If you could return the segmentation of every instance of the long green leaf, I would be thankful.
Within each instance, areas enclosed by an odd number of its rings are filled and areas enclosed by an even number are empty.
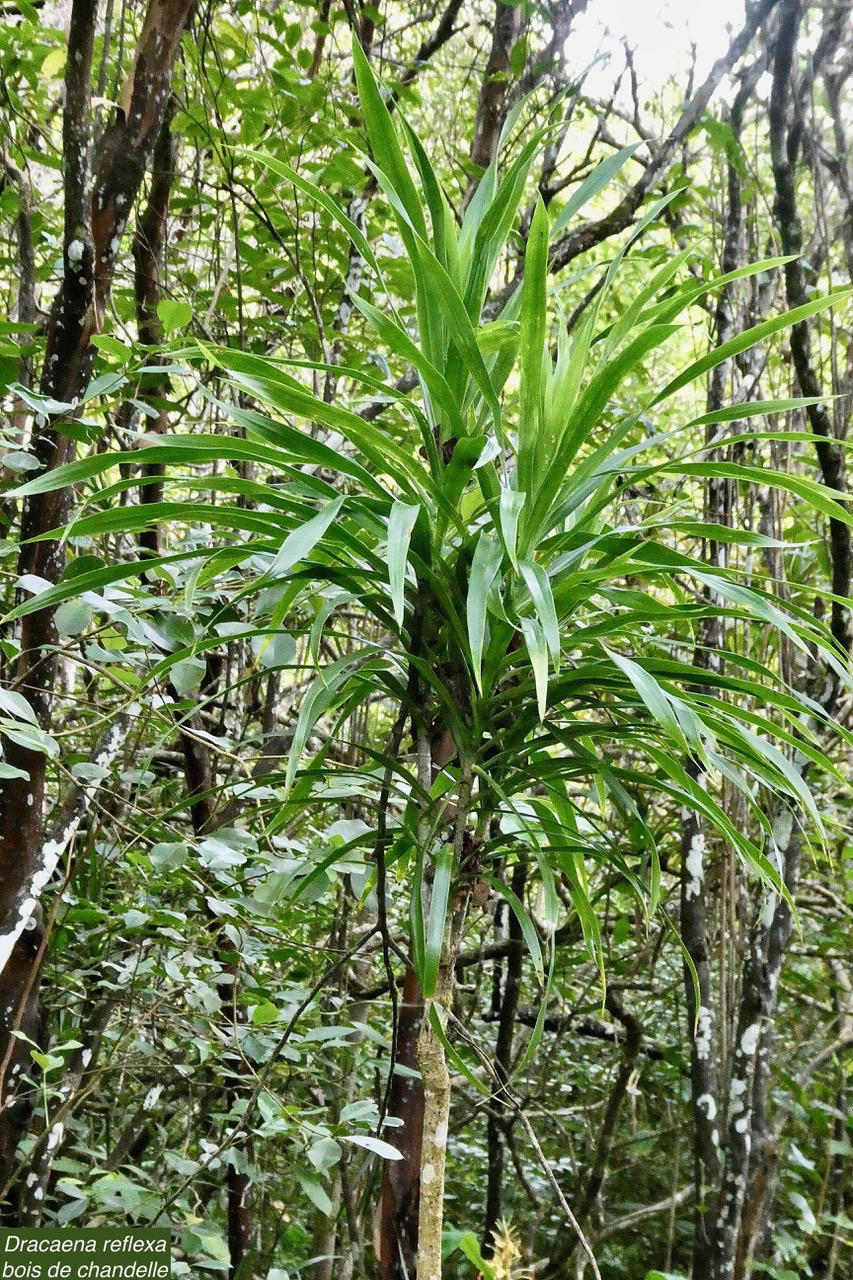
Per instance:
[[[375,159],[391,180],[397,195],[404,207],[413,227],[424,239],[427,233],[421,201],[411,177],[400,147],[392,119],[382,98],[371,67],[357,39],[354,35],[352,42],[352,52],[356,79],[366,130]]]
[[[375,655],[371,650],[360,650],[344,655],[320,671],[302,700],[289,754],[285,779],[285,791],[289,792],[295,779],[307,741],[318,720],[330,707],[349,677]]]
[[[550,582],[547,575],[540,564],[529,561],[519,561],[519,568],[529,592],[556,672],[559,673],[561,656],[561,639],[554,598]]]
[[[637,142],[624,147],[598,164],[592,172],[580,184],[561,211],[554,223],[551,233],[553,239],[557,238],[574,216],[592,199],[612,181],[643,143]]]
[[[429,918],[425,942],[422,988],[424,996],[428,998],[435,995],[442,953],[453,868],[453,850],[446,845],[436,856],[434,864],[434,875],[430,900]]]
[[[466,615],[473,673],[478,689],[482,694],[482,663],[488,599],[499,572],[503,556],[502,548],[498,542],[483,531],[478,539],[469,573]]]
[[[548,660],[547,649],[541,625],[534,618],[520,617],[519,623],[525,642],[534,678],[539,716],[540,720],[544,720],[547,709],[548,681]]]
[[[340,512],[345,499],[341,497],[336,499],[314,517],[288,535],[277,554],[269,572],[273,578],[281,577],[306,556],[316,546]]]
[[[544,985],[545,973],[541,946],[535,926],[527,909],[508,885],[498,878],[487,874],[483,876],[495,891],[505,898],[517,920],[540,983]]]
[[[283,178],[319,204],[345,231],[367,264],[381,277],[380,269],[371,247],[363,233],[359,228],[324,190],[298,173],[288,165],[267,153],[255,151],[247,148],[237,147],[235,152],[261,164],[278,176]]]
[[[670,381],[651,401],[651,407],[659,404],[675,392],[709,371],[767,338],[845,301],[853,295],[853,289],[845,289],[815,299],[780,316],[774,317],[747,330],[727,342],[716,347],[705,355],[692,363],[675,378]]]
[[[398,626],[402,627],[405,615],[405,581],[409,547],[413,530],[421,510],[420,506],[395,502],[392,506],[389,518],[387,543],[390,587],[394,616]]]
[[[517,455],[518,459],[518,488],[526,492],[534,492],[539,466],[547,463],[546,455],[547,443],[544,438],[543,408],[544,404],[543,359],[551,366],[546,339],[546,297],[548,262],[548,216],[543,202],[538,199],[527,243],[521,305],[519,359],[520,367],[519,414]]]

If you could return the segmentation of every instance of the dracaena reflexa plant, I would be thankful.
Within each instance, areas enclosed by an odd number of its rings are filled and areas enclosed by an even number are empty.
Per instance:
[[[765,415],[805,405],[804,399],[736,405],[650,436],[646,425],[675,394],[722,362],[834,303],[837,294],[767,321],[692,362],[627,414],[611,411],[622,385],[675,333],[692,304],[733,279],[771,270],[786,260],[769,259],[711,281],[679,283],[689,249],[656,267],[615,321],[599,322],[626,251],[613,259],[595,299],[572,335],[548,314],[548,243],[618,171],[633,147],[604,162],[579,188],[554,222],[538,200],[527,239],[522,282],[496,319],[483,318],[489,287],[516,221],[530,166],[547,131],[537,132],[503,173],[498,152],[458,226],[423,147],[403,118],[395,126],[365,58],[355,47],[356,76],[373,159],[366,160],[395,218],[411,272],[416,333],[400,318],[388,291],[384,311],[360,296],[351,299],[388,351],[417,370],[418,392],[407,395],[356,370],[334,369],[363,393],[388,399],[388,412],[370,422],[342,403],[327,404],[307,389],[304,364],[203,347],[196,350],[268,412],[228,407],[244,438],[174,434],[122,456],[128,461],[176,466],[253,462],[287,484],[199,474],[192,487],[242,495],[242,506],[178,501],[81,515],[71,532],[82,537],[189,519],[223,531],[222,542],[145,561],[149,568],[205,558],[204,581],[248,565],[247,600],[272,584],[280,588],[274,612],[257,612],[258,633],[279,629],[303,596],[315,602],[309,661],[319,665],[319,638],[340,607],[356,601],[381,634],[325,667],[303,700],[285,780],[293,803],[303,804],[318,775],[302,757],[313,725],[381,692],[402,704],[417,732],[450,735],[454,751],[436,779],[417,779],[410,808],[432,812],[431,838],[441,830],[440,792],[457,788],[460,767],[471,777],[469,803],[481,818],[502,813],[535,855],[556,912],[553,873],[565,873],[593,949],[598,931],[584,895],[583,854],[601,855],[572,787],[592,780],[617,808],[638,818],[631,788],[651,786],[700,811],[761,877],[781,888],[760,844],[767,826],[754,783],[781,792],[820,824],[812,799],[784,753],[790,743],[818,755],[801,737],[800,709],[770,665],[729,657],[729,676],[712,675],[690,662],[690,645],[701,618],[718,612],[766,627],[802,650],[815,645],[838,672],[840,663],[827,630],[811,616],[673,546],[668,532],[761,545],[761,536],[704,526],[680,505],[630,526],[617,522],[624,491],[671,477],[724,477],[786,488],[824,516],[851,520],[830,489],[800,477],[704,458],[694,428],[758,419],[740,439],[761,440]],[[382,265],[366,237],[320,189],[272,157],[254,156],[325,208],[349,233],[383,293]],[[723,775],[744,793],[754,817],[753,835],[733,827],[711,793],[695,785],[690,762]],[[18,607],[16,616],[132,576],[133,565],[86,571]],[[108,474],[117,456],[101,454],[53,471],[19,488],[21,497]],[[346,446],[336,449],[305,431],[306,422],[339,434]],[[106,507],[128,481],[97,489],[88,501]],[[415,960],[435,968],[420,927],[413,938]],[[654,841],[646,832],[651,906],[656,900]],[[158,678],[191,654],[182,648],[154,668]],[[637,225],[632,240],[659,215],[662,200]]]
[[[387,398],[387,410],[371,422],[345,403],[325,403],[308,388],[309,364],[199,347],[188,355],[214,365],[256,408],[227,407],[243,438],[175,434],[124,455],[123,461],[206,468],[212,462],[255,463],[256,480],[202,471],[189,480],[171,473],[173,502],[83,514],[72,529],[79,536],[172,521],[206,522],[222,536],[214,545],[149,561],[170,569],[186,554],[205,561],[198,581],[246,579],[235,595],[253,635],[268,636],[310,614],[309,639],[293,680],[317,669],[302,703],[272,822],[283,826],[311,805],[330,806],[331,757],[306,758],[306,744],[319,721],[334,738],[357,706],[384,701],[391,739],[368,746],[372,768],[356,778],[364,812],[378,811],[373,845],[383,896],[386,867],[394,862],[410,897],[410,956],[432,1010],[422,1064],[427,1085],[449,1051],[461,1070],[471,1071],[446,1038],[443,1019],[472,867],[508,899],[543,984],[547,967],[540,936],[525,905],[490,869],[510,848],[539,868],[546,916],[553,926],[570,899],[591,952],[600,959],[598,921],[588,887],[589,861],[614,865],[654,911],[661,880],[656,849],[636,797],[650,790],[701,814],[761,879],[785,894],[768,854],[767,791],[785,797],[820,832],[820,817],[789,749],[830,768],[774,666],[774,636],[803,651],[818,649],[840,679],[847,679],[828,631],[814,617],[681,549],[706,537],[760,546],[766,538],[703,524],[672,491],[676,479],[722,478],[785,488],[824,516],[851,521],[831,491],[815,482],[703,455],[704,428],[755,419],[737,439],[762,439],[764,417],[806,404],[803,399],[742,405],[680,421],[678,392],[716,366],[833,303],[826,297],[759,325],[694,361],[625,411],[618,408],[621,389],[673,338],[696,302],[730,281],[780,266],[777,258],[701,283],[687,273],[688,250],[651,269],[629,304],[617,311],[612,294],[626,250],[611,261],[597,294],[572,333],[549,306],[548,244],[629,158],[631,148],[598,167],[553,222],[538,200],[527,239],[521,283],[496,319],[483,316],[490,286],[516,219],[543,130],[504,168],[496,155],[458,225],[423,147],[404,119],[390,115],[368,64],[356,46],[355,67],[374,176],[395,222],[410,271],[412,298],[395,298],[371,243],[323,191],[272,157],[251,156],[320,205],[346,229],[372,274],[373,299],[351,299],[388,354],[417,371],[418,389],[410,395],[354,369],[333,370],[356,394]],[[702,620],[717,614],[765,629],[766,660],[727,654],[725,675],[692,663],[692,647]],[[18,609],[41,608],[131,574],[130,565],[85,572]],[[107,475],[117,458],[101,454],[29,482],[21,494]],[[332,661],[321,661],[321,640],[355,607],[365,624]],[[751,820],[735,827],[699,770],[741,792]],[[606,804],[625,816],[635,834],[636,857],[616,849],[603,822]],[[656,485],[653,513],[630,525],[620,520],[626,492]],[[214,633],[154,665],[153,678],[222,639]],[[241,505],[180,500],[180,484],[241,497]],[[99,488],[89,501],[105,507],[127,481]],[[663,200],[638,223],[634,237],[658,216]],[[414,303],[414,327],[398,313]]]

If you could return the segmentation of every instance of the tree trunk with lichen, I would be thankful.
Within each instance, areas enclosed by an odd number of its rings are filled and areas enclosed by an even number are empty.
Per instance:
[[[435,995],[426,1000],[418,1047],[418,1058],[424,1094],[424,1113],[421,1156],[417,1280],[442,1280],[442,1241],[446,1154],[449,1127],[451,1088],[445,1050],[436,1025],[445,1030],[453,995],[455,965],[468,905],[467,894],[448,918],[445,930],[441,962]]]
[[[446,915],[434,991],[425,997],[417,1051],[423,1095],[423,1119],[420,1164],[417,1263],[416,1280],[442,1280],[442,1240],[446,1153],[449,1129],[451,1093],[450,1079],[442,1036],[445,1032],[452,1004],[456,963],[471,896],[470,885],[465,882],[464,866],[473,781],[470,764],[461,759],[455,804],[450,802],[444,810],[444,819],[453,823],[453,878],[456,888]],[[426,795],[438,768],[443,767],[457,751],[447,731],[430,746],[422,732],[418,739],[419,779]],[[429,843],[427,813],[423,814],[419,838],[425,853]]]

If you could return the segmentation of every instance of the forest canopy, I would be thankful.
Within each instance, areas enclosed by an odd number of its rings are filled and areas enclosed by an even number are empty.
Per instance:
[[[4,0],[0,28],[0,570],[0,1223],[6,1227],[170,1227],[174,1274],[249,1280],[688,1280],[845,1278],[853,1266],[851,890],[851,524],[846,461],[853,381],[853,60],[850,0],[754,0],[709,18],[692,47],[594,0],[447,0],[446,4],[152,0]]]

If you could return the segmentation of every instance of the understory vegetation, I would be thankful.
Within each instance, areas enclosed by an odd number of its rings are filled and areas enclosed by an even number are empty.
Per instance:
[[[0,1222],[6,1226],[171,1225],[175,1274],[247,1280],[617,1280],[792,1280],[853,1275],[851,880],[851,529],[846,460],[853,373],[853,104],[850,0],[754,0],[711,65],[697,49],[653,85],[627,43],[591,61],[581,53],[610,14],[598,0],[448,0],[447,5],[74,0],[67,4],[0,5],[0,345],[3,631],[0,640]]]

